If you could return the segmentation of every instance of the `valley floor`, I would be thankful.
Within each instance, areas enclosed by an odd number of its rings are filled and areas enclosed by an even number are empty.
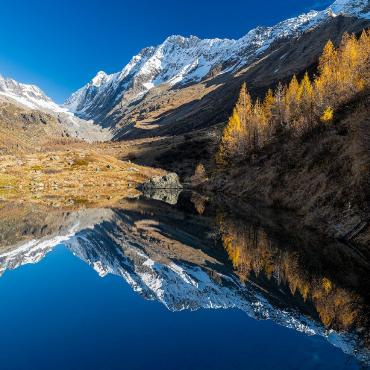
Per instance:
[[[200,164],[204,166],[208,180],[201,186],[205,192],[218,193],[241,200],[256,200],[268,207],[293,211],[305,226],[313,228],[324,234],[368,246],[370,238],[369,215],[369,122],[367,101],[361,109],[346,107],[331,128],[322,128],[305,137],[289,139],[274,143],[261,153],[257,153],[251,161],[244,161],[219,172],[215,169],[214,158],[219,140],[220,128],[196,131],[182,135],[140,139],[128,141],[91,144],[77,141],[52,141],[33,151],[10,150],[0,157],[0,199],[30,201],[58,207],[80,205],[101,206],[110,205],[123,198],[139,196],[137,186],[152,177],[171,171],[178,173],[182,182],[190,184],[196,167]]]
[[[139,184],[154,176],[164,174],[161,170],[137,165],[128,161],[122,161],[112,155],[104,154],[102,150],[94,150],[93,145],[75,144],[67,148],[62,146],[48,151],[25,154],[11,154],[1,156],[0,167],[0,200],[25,200],[35,202],[42,202],[55,207],[77,203],[90,204],[101,204],[114,198],[135,197],[140,193],[135,189]]]

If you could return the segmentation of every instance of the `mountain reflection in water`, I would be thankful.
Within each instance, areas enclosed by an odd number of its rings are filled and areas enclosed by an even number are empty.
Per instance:
[[[111,208],[90,208],[51,209],[40,205],[0,203],[0,274],[26,264],[38,262],[58,244],[63,243],[75,255],[92,267],[101,277],[111,274],[121,277],[137,292],[146,299],[159,301],[172,311],[223,308],[236,308],[257,319],[270,319],[277,323],[304,333],[321,335],[344,352],[353,356],[366,367],[369,360],[369,262],[362,252],[351,246],[318,238],[315,234],[300,230],[288,217],[255,210],[249,206],[237,206],[223,200],[211,201],[201,195],[182,193],[177,205],[153,200],[125,200]]]

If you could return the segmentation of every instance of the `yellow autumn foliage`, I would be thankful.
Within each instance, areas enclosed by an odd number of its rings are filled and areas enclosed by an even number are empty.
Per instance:
[[[329,40],[325,46],[319,60],[318,75],[313,79],[306,73],[300,82],[295,75],[287,86],[279,83],[275,91],[268,90],[262,102],[258,99],[253,102],[244,83],[242,86],[237,103],[223,133],[216,159],[218,166],[223,167],[230,163],[243,160],[269,143],[276,133],[283,129],[290,130],[292,135],[298,135],[311,129],[320,122],[329,123],[333,121],[337,109],[363,91],[370,88],[370,32],[364,30],[358,39],[353,35],[344,34],[339,47],[335,48],[334,44]]]
[[[331,107],[327,107],[320,118],[322,122],[329,122],[333,120],[334,112],[333,108]]]

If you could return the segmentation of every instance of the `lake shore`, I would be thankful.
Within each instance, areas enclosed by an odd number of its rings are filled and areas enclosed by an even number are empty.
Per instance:
[[[5,200],[23,200],[35,202],[44,202],[55,207],[76,203],[98,203],[103,200],[115,198],[133,197],[140,194],[136,187],[154,176],[165,174],[162,170],[137,165],[128,161],[123,161],[113,156],[97,151],[88,146],[85,147],[33,153],[21,155],[17,154],[12,154],[1,156],[0,165],[0,199]]]

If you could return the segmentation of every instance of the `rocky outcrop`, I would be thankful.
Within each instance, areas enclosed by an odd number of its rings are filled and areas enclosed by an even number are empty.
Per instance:
[[[178,175],[175,173],[167,173],[166,175],[162,176],[158,176],[151,179],[140,186],[139,189],[143,191],[144,192],[148,192],[157,189],[182,189],[183,187],[181,183],[180,182]]]
[[[178,176],[176,173],[168,173],[163,176],[158,176],[151,179],[139,187],[145,197],[150,199],[159,200],[167,203],[173,205],[177,204],[178,198],[183,188]]]

